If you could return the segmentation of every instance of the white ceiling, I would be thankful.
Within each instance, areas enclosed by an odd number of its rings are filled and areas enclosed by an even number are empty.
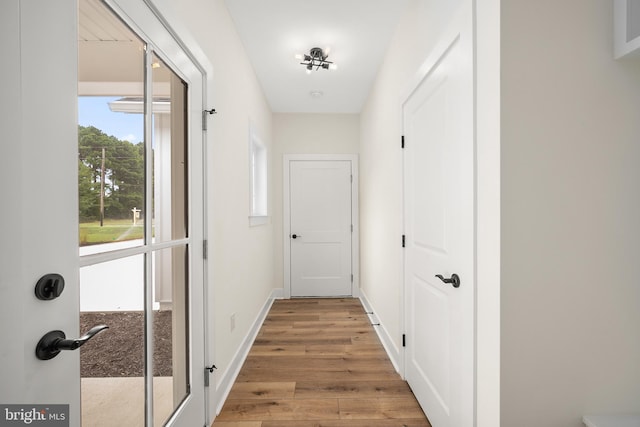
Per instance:
[[[142,84],[144,77],[143,58],[144,52],[143,48],[144,43],[99,0],[80,0],[79,5],[79,82],[137,82]]]
[[[239,34],[273,112],[344,113],[360,113],[407,0],[225,0]],[[307,76],[304,66],[294,58],[295,53],[307,54],[312,47],[330,48],[329,60],[339,65],[337,70],[318,70]],[[322,91],[323,97],[315,98],[309,94],[313,91]]]

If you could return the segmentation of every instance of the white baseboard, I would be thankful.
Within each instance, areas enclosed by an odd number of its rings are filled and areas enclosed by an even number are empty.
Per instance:
[[[403,377],[404,377],[401,349],[396,345],[394,340],[377,316],[375,311],[365,294],[361,289],[359,297],[366,311],[370,313],[369,316],[373,324],[379,324],[374,328],[386,351],[388,356],[397,372]]]
[[[283,292],[283,288],[275,288],[261,309],[244,339],[234,355],[231,362],[222,375],[220,379],[216,384],[216,402],[218,402],[216,410],[216,416],[220,413],[229,394],[233,385],[236,380],[252,346],[259,331],[275,299],[282,299]]]
[[[284,288],[276,288],[274,289],[273,289],[271,298],[272,300],[279,299],[284,299]]]

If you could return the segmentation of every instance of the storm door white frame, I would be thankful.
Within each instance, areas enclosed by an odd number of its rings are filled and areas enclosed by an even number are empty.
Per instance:
[[[206,120],[202,113],[207,98],[206,85],[206,72],[156,8],[143,2],[132,0],[103,0],[147,45],[144,68],[151,70],[151,59],[154,54],[165,62],[188,85],[187,102],[187,156],[189,168],[187,177],[188,229],[186,238],[160,242],[147,241],[142,246],[81,257],[79,264],[81,268],[87,266],[141,254],[149,254],[173,247],[187,246],[189,250],[188,281],[189,338],[187,337],[190,357],[188,374],[191,391],[165,425],[202,425],[211,423],[209,409],[216,406],[208,404],[210,397],[204,383],[204,365],[209,361],[207,333],[205,329],[208,297],[206,290],[206,266],[204,250],[206,207],[206,179],[204,163],[207,157],[205,148],[206,134],[203,130],[202,120]],[[145,346],[145,380],[146,420],[153,420],[153,390],[152,353],[146,350],[152,347],[153,336],[150,325],[146,327],[147,334]],[[153,301],[151,284],[152,268],[150,260],[145,262],[145,323],[151,325],[150,316]],[[152,165],[152,154],[150,141],[152,124],[150,114],[145,114],[146,163]],[[152,168],[146,166],[146,194],[152,194]],[[152,221],[145,221],[145,236],[152,236]],[[153,210],[151,197],[146,197],[144,210],[149,213]],[[152,73],[145,73],[145,87],[152,87]],[[152,111],[152,102],[145,89],[146,111]],[[186,412],[185,408],[194,404],[197,409],[194,414]]]

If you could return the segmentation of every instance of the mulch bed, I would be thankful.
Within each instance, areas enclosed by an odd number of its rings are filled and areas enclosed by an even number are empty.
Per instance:
[[[110,327],[94,337],[80,348],[81,377],[144,377],[143,369],[144,353],[144,323],[143,312],[87,312],[80,314],[80,329],[82,333],[99,324],[105,324]],[[153,320],[154,339],[153,370],[154,376],[172,376],[172,311],[154,311]]]

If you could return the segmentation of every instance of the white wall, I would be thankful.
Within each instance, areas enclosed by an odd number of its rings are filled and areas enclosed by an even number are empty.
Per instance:
[[[359,149],[359,114],[326,114],[278,113],[273,115],[273,146],[272,169],[274,197],[270,209],[273,214],[273,225],[275,236],[275,245],[273,250],[275,269],[275,283],[280,287],[284,286],[283,277],[283,154],[357,154]]]
[[[502,426],[529,426],[580,427],[583,413],[640,411],[640,225],[640,61],[613,61],[612,2],[599,0],[531,1],[502,1],[502,143]]]
[[[210,132],[207,165],[209,192],[209,235],[210,239],[209,286],[215,299],[213,310],[215,325],[215,356],[212,361],[219,367],[217,378],[221,379],[263,305],[270,296],[274,287],[273,242],[273,228],[272,224],[250,227],[248,218],[250,211],[248,147],[250,121],[268,151],[272,151],[272,117],[271,112],[223,0],[184,0],[173,12],[191,34],[213,66],[213,97],[208,108],[215,108],[219,113],[209,119]],[[230,317],[234,312],[236,316],[236,328],[231,332]],[[273,194],[273,181],[268,191]]]

